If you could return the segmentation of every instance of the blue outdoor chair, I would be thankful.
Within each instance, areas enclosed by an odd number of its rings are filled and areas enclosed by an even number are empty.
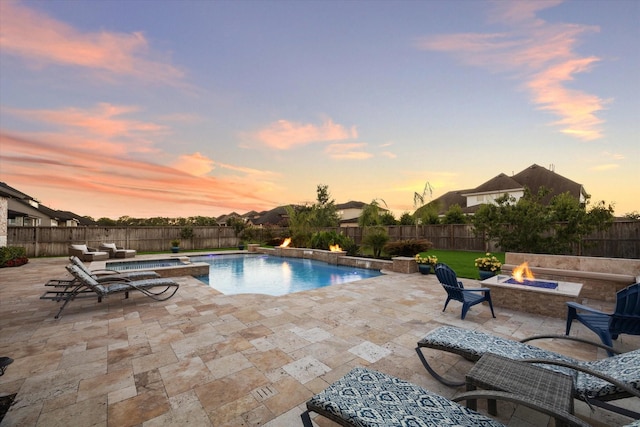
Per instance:
[[[438,263],[435,268],[435,272],[441,285],[443,286],[447,293],[447,299],[444,306],[443,313],[451,299],[463,303],[462,308],[461,319],[464,319],[469,309],[474,305],[487,301],[491,310],[492,315],[495,319],[495,316],[489,288],[477,288],[465,289],[462,282],[458,281],[456,274],[450,267],[442,263]]]
[[[569,335],[573,320],[576,319],[597,334],[603,343],[609,347],[613,346],[612,340],[617,339],[620,334],[640,335],[640,283],[636,283],[625,288],[617,292],[616,299],[616,306],[613,314],[608,314],[580,304],[572,302],[567,302],[568,310],[565,335]],[[613,355],[609,350],[609,356]]]

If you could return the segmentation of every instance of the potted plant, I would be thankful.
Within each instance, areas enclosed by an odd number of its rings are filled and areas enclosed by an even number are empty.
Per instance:
[[[434,268],[438,261],[437,257],[434,255],[422,256],[418,253],[415,257],[415,260],[418,266],[418,270],[419,270],[421,274],[430,274],[432,268]]]
[[[501,269],[502,263],[494,256],[490,253],[486,253],[484,257],[480,257],[475,259],[475,265],[479,270],[479,275],[481,280],[483,280],[493,276],[499,273]]]
[[[171,247],[171,252],[174,253],[178,253],[179,251],[179,246],[181,242],[179,239],[174,239],[170,241]]]

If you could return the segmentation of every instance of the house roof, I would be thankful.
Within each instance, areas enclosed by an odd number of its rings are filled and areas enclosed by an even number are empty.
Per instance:
[[[18,204],[25,207],[18,210],[14,208],[8,213],[8,217],[12,218],[21,217],[27,217],[36,218],[38,215],[34,212],[37,212],[43,216],[58,221],[74,220],[83,225],[96,225],[96,222],[69,211],[61,211],[52,209],[40,203],[32,197],[10,186],[3,182],[0,182],[0,196],[9,198],[13,200]],[[29,202],[37,202],[33,204]]]
[[[363,209],[367,204],[363,202],[357,201],[350,201],[345,203],[337,204],[336,207],[338,210],[351,209]]]
[[[468,195],[484,193],[494,193],[498,191],[515,190],[521,189],[523,188],[522,184],[513,178],[508,176],[501,172],[500,174],[467,193],[461,194],[466,197]]]
[[[0,182],[0,196],[11,198],[33,200],[33,198],[8,185],[4,182]]]
[[[439,214],[441,215],[447,212],[450,207],[455,204],[460,205],[464,213],[473,213],[479,209],[481,205],[467,206],[467,196],[488,193],[495,193],[501,191],[507,192],[528,189],[535,194],[542,186],[550,190],[549,194],[542,199],[542,203],[547,203],[556,195],[567,192],[576,198],[589,197],[582,185],[573,181],[537,164],[533,164],[517,174],[510,177],[502,173],[472,189],[451,191],[433,200],[430,204],[437,204]]]
[[[529,188],[533,193],[537,193],[540,187],[544,187],[550,190],[550,194],[545,197],[543,201],[547,202],[555,195],[568,192],[573,196],[577,198],[581,196],[588,197],[588,195],[581,184],[575,182],[558,174],[553,171],[535,164],[513,176],[513,179],[519,182],[524,186]]]
[[[251,219],[251,222],[256,225],[279,225],[288,219],[288,214],[285,206],[281,206],[265,212],[257,218]]]

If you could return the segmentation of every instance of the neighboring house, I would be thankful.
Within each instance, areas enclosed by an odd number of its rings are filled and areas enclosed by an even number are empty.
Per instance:
[[[356,201],[350,201],[342,204],[336,204],[337,211],[340,219],[340,226],[345,227],[358,227],[358,220],[367,204],[362,202]]]
[[[7,219],[7,224],[11,226],[50,226],[73,227],[81,225],[95,225],[95,222],[86,219],[74,213],[67,211],[59,211],[51,209],[41,204],[34,198],[10,186],[3,182],[0,182],[0,197],[4,197],[8,200]]]
[[[551,191],[542,199],[542,203],[548,203],[554,196],[567,192],[581,202],[585,202],[589,196],[582,185],[555,173],[555,171],[534,164],[515,175],[509,176],[502,173],[473,189],[451,191],[429,203],[438,206],[438,215],[444,215],[452,205],[458,204],[466,214],[474,214],[482,204],[495,204],[495,199],[507,194],[517,200],[524,196],[525,187],[535,194],[542,186]]]

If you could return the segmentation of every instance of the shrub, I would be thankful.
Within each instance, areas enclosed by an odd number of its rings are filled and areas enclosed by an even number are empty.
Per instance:
[[[13,267],[22,265],[27,263],[28,259],[26,255],[26,250],[24,247],[10,246],[5,247],[0,247],[0,267]]]
[[[373,252],[374,258],[379,258],[383,249],[389,240],[389,237],[387,232],[386,227],[376,226],[370,226],[365,228],[364,233],[365,233],[362,240],[363,246],[371,248]]]
[[[387,243],[384,247],[385,252],[391,256],[403,256],[412,257],[416,254],[427,251],[432,248],[433,243],[425,239],[416,240],[415,238],[410,240],[401,240]]]
[[[312,234],[310,241],[310,248],[328,250],[330,245],[339,245],[341,249],[347,252],[347,255],[354,256],[357,252],[358,248],[353,239],[340,233],[333,231],[320,231]]]

